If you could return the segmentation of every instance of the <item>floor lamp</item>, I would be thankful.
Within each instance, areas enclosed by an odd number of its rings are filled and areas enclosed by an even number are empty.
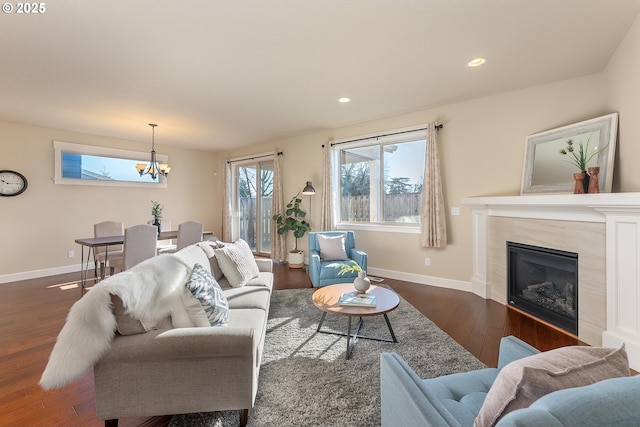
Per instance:
[[[311,214],[311,196],[315,195],[316,194],[316,190],[313,186],[311,181],[307,181],[305,186],[301,193],[304,195],[308,195],[310,204],[309,211],[309,222],[310,224]]]

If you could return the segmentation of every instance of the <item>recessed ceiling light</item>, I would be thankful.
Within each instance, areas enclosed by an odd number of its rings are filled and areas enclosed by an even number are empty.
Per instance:
[[[347,103],[351,101],[351,99],[347,97],[342,97],[338,99],[338,102],[343,103]]]
[[[471,60],[467,63],[468,68],[469,67],[478,67],[484,64],[485,64],[486,60],[485,58],[475,58]]]

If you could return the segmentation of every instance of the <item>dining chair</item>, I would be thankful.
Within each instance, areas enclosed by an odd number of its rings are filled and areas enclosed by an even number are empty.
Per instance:
[[[99,266],[100,278],[104,279],[106,275],[106,269],[107,259],[110,266],[110,274],[114,275],[114,269],[111,265],[112,260],[122,259],[123,255],[123,245],[115,245],[111,246],[94,247],[94,256],[96,272],[97,272]],[[124,233],[124,226],[122,222],[112,221],[106,221],[94,224],[94,237],[122,236]]]
[[[143,224],[133,226],[125,229],[124,234],[123,257],[114,261],[111,265],[121,271],[125,271],[140,262],[156,255],[157,232],[157,228],[152,225]]]
[[[157,250],[157,254],[168,252],[172,252],[176,250],[176,244],[174,244],[172,239],[166,239],[164,240],[158,240],[156,246]],[[159,220],[160,222],[160,232],[168,231],[172,231],[171,220],[163,218]],[[153,225],[153,220],[150,220],[146,223]]]
[[[177,241],[176,250],[179,250],[185,247],[196,243],[202,241],[203,231],[203,224],[199,222],[193,221],[190,221],[179,224]]]

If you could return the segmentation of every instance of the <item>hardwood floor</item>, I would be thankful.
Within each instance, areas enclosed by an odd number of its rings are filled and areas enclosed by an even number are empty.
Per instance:
[[[80,381],[62,389],[45,392],[37,384],[70,307],[81,296],[78,288],[79,272],[0,285],[0,426],[102,426],[103,422],[96,420],[93,377],[91,371]],[[576,339],[513,311],[493,301],[487,301],[472,294],[386,278],[384,283],[388,283],[394,290],[484,363],[489,366],[496,366],[500,337],[514,334],[541,350],[545,350],[579,343]],[[284,264],[275,263],[275,289],[284,289],[312,287],[305,270],[290,269]],[[120,420],[120,426],[160,427],[168,425],[170,416],[147,418],[128,418]]]

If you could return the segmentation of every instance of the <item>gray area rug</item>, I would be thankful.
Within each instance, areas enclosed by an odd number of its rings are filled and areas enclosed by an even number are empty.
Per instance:
[[[399,307],[388,315],[399,343],[390,343],[359,339],[349,360],[345,360],[346,337],[315,332],[322,312],[314,306],[311,299],[313,289],[274,290],[255,406],[249,413],[248,427],[313,426],[380,426],[379,357],[381,352],[395,352],[401,355],[420,377],[426,378],[484,368],[483,364],[401,297]],[[239,426],[239,411],[205,413],[177,415],[172,418],[170,427],[202,426],[213,427]],[[366,318],[360,333],[367,336],[390,337],[383,315]],[[322,329],[346,332],[347,317],[328,314]]]

